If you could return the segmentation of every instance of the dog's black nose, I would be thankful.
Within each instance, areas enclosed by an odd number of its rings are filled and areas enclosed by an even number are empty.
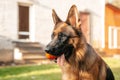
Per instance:
[[[49,53],[50,51],[49,47],[46,47],[45,50],[45,52]]]
[[[55,49],[51,47],[46,46],[48,47],[45,48],[45,52],[53,54],[51,53],[54,53]]]

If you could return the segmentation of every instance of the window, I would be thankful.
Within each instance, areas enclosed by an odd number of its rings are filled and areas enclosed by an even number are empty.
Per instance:
[[[23,6],[19,5],[19,34],[18,32],[19,39],[29,39],[29,6]]]
[[[109,48],[119,49],[118,48],[120,49],[120,27],[118,27],[110,26],[109,29],[109,36],[108,36],[109,38],[108,43],[109,41]]]

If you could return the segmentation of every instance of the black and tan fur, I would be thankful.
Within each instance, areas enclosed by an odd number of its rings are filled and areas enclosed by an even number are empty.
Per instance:
[[[78,13],[77,9],[75,5],[73,5],[70,9],[68,15],[68,16],[66,21],[62,21],[57,15],[55,11],[53,9],[52,17],[53,15],[53,20],[55,24],[55,26],[52,35],[52,40],[46,47],[46,52],[56,56],[59,57],[63,55],[65,56],[65,58],[63,66],[61,66],[62,72],[62,80],[114,80],[114,78],[113,74],[111,70],[108,66],[95,51],[92,47],[92,46],[87,43],[85,38],[81,30],[81,22],[78,16],[79,16]]]

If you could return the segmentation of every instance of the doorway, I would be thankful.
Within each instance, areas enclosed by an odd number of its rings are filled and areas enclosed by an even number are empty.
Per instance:
[[[18,37],[20,39],[29,39],[30,37],[30,35],[29,30],[30,32],[29,27],[29,6],[23,6],[19,5],[19,24]]]

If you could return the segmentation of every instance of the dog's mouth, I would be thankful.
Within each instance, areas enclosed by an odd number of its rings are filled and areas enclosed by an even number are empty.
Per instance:
[[[59,56],[55,56],[48,53],[46,53],[46,57],[51,60],[58,64],[59,65],[63,65],[64,59],[65,61],[64,53],[63,53]]]
[[[56,50],[54,53],[48,53],[54,57],[49,57],[48,59],[55,61],[57,64],[62,65],[64,64],[62,63],[66,60],[67,62],[72,53],[74,48],[73,47],[72,45],[67,45],[61,48],[57,49]]]
[[[64,66],[63,65],[65,61],[65,57],[63,53],[61,56],[57,57],[55,62],[60,66]]]
[[[62,55],[56,58],[55,61],[58,65],[63,66],[65,64],[63,63],[67,61],[68,63],[69,61],[69,59],[72,54],[74,50],[72,49],[74,49],[72,45],[70,45],[66,47],[65,46],[64,53],[62,53]]]
[[[55,52],[49,53],[45,53],[49,55],[50,56],[46,56],[47,58],[56,62],[56,63],[60,61],[62,56],[63,56],[65,52],[64,53],[65,49],[63,48],[59,48],[54,51]]]

